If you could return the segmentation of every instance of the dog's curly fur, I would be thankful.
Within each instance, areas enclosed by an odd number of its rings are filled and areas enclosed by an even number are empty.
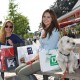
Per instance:
[[[63,72],[65,72],[67,67],[67,63],[68,65],[68,69],[69,73],[74,73],[75,71],[74,70],[78,68],[78,64],[77,59],[74,52],[73,53],[73,49],[74,49],[76,45],[72,38],[65,36],[64,36],[59,40],[58,44],[58,48],[59,52],[57,56],[57,61],[59,65]]]

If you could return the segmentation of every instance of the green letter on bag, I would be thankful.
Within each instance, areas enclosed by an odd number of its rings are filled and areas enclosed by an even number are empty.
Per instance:
[[[54,55],[50,57],[50,66],[58,65],[57,61],[56,60],[56,55]]]

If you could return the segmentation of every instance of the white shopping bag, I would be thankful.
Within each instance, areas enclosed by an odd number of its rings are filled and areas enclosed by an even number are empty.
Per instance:
[[[56,57],[57,53],[58,55],[58,50],[56,49],[52,50],[48,50],[42,49],[44,50],[41,50],[39,54],[40,58],[40,63],[41,71],[44,72],[53,70],[57,70],[61,68],[59,66],[56,59]]]
[[[33,56],[37,54],[37,50],[39,50],[33,45],[29,45],[25,46],[17,47],[18,56],[19,66],[21,64],[20,59],[24,57],[24,58],[26,62],[30,60]]]
[[[13,46],[1,45],[0,49],[1,47],[1,49],[6,48],[12,48]]]

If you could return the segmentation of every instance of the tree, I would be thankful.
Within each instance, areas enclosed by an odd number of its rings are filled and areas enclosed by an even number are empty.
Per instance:
[[[26,35],[30,29],[29,27],[29,23],[27,17],[24,16],[19,13],[18,12],[14,18],[14,24],[15,28],[14,26],[14,32],[17,34],[21,35],[21,37],[24,37],[24,33]]]
[[[76,27],[76,30],[79,31],[80,34],[80,25],[79,23]]]
[[[16,4],[15,5],[14,0],[9,0],[9,10],[7,18],[8,19],[12,20],[14,24],[14,33],[18,34],[19,35],[24,38],[24,35],[28,35],[26,34],[28,33],[30,29],[29,25],[29,21],[28,18],[21,14],[22,13],[17,12],[18,4]]]
[[[72,9],[78,0],[56,0],[55,4],[50,7],[50,9],[54,10],[58,17],[59,17],[67,13],[72,10]]]

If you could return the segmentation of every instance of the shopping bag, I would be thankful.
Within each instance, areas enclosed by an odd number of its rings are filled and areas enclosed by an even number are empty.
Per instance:
[[[14,48],[12,46],[11,47],[5,46],[0,48],[0,53],[1,55],[0,58],[1,58],[1,69],[2,71],[7,71],[7,70],[10,70],[16,67],[16,64],[15,64]],[[15,66],[12,65],[14,63]],[[10,67],[9,65],[11,65]],[[9,66],[9,67],[8,66]]]
[[[20,47],[26,45],[23,43],[18,43],[13,45],[14,51],[15,55],[14,53],[16,61],[16,66],[18,67],[19,66],[18,57],[17,47]]]
[[[11,48],[1,48],[1,50],[0,48],[1,52],[4,52],[0,54],[4,54],[4,57],[7,57],[14,56],[14,51],[13,47],[9,47]]]
[[[23,46],[17,47],[18,57],[19,66],[21,63],[22,65],[21,58],[24,58],[25,62],[29,61],[33,56],[37,54],[38,48],[37,50],[36,46],[32,45],[26,45],[28,46]]]
[[[58,50],[57,49],[51,50],[46,50],[44,49],[39,52],[40,63],[40,67],[42,72],[45,72],[53,70],[59,70],[60,68],[57,62],[56,57],[58,53]]]

